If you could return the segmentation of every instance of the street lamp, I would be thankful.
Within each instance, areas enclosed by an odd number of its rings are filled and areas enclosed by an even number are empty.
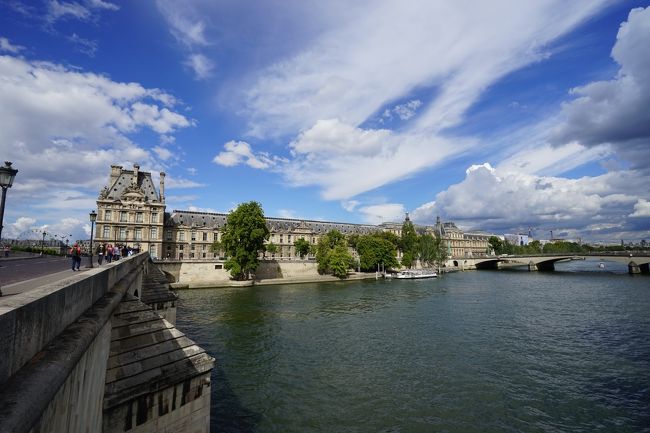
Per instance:
[[[90,246],[89,256],[90,258],[90,268],[93,268],[93,239],[94,225],[97,217],[97,213],[94,210],[89,213],[89,217],[91,222]]]
[[[5,161],[5,165],[0,168],[0,186],[2,189],[2,195],[0,205],[0,242],[2,238],[3,219],[6,195],[7,189],[11,187],[18,170],[11,168],[12,162]]]
[[[47,233],[44,230],[42,233],[41,251],[41,255],[45,254],[44,253],[44,241]]]

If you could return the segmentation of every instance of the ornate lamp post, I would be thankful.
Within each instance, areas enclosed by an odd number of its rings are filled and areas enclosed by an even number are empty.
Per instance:
[[[97,217],[97,213],[94,210],[89,213],[89,217],[91,222],[90,246],[89,256],[90,258],[90,268],[93,268],[93,243],[94,225]]]
[[[0,168],[0,186],[2,189],[2,195],[0,205],[0,241],[2,238],[2,233],[4,212],[6,193],[7,189],[11,187],[18,170],[11,168],[12,162],[5,161],[5,165]]]

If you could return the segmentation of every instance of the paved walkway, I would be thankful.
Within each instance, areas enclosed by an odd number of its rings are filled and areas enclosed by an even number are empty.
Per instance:
[[[85,271],[89,268],[81,268],[80,271],[74,272],[70,269],[63,271],[50,274],[14,283],[0,287],[3,297],[21,293],[41,287],[45,285],[53,283]]]

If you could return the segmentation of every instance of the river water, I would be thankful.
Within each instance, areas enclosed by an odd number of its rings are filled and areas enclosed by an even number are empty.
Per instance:
[[[546,273],[519,270],[458,272],[433,280],[340,282],[269,286],[247,288],[180,291],[177,326],[217,359],[212,379],[211,432],[650,432],[650,276],[626,276],[627,267],[609,263],[601,270],[590,260],[556,265],[556,272]]]

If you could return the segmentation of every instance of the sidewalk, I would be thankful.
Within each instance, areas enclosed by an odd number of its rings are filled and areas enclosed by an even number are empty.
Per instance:
[[[41,287],[45,285],[53,283],[78,274],[78,272],[73,272],[69,269],[64,271],[54,273],[14,283],[0,287],[3,297],[9,296],[21,293]],[[84,272],[90,268],[83,268],[79,272]]]

